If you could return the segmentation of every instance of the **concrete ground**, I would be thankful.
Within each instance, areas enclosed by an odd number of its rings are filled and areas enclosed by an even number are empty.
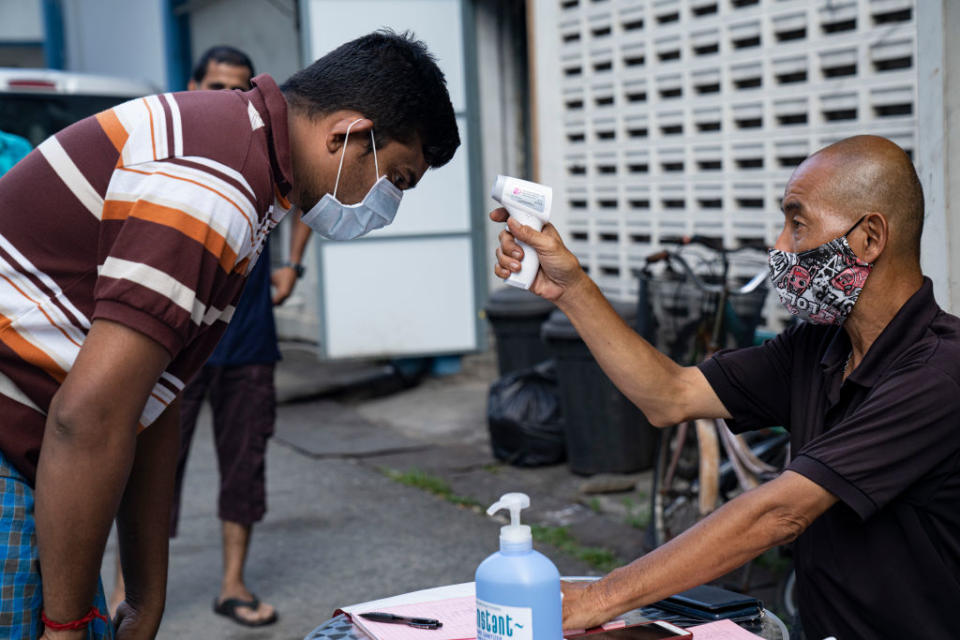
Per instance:
[[[158,638],[300,639],[344,605],[428,587],[472,580],[476,565],[497,548],[499,523],[481,511],[506,491],[526,491],[533,501],[525,520],[539,526],[537,548],[551,557],[563,575],[597,575],[644,552],[650,472],[627,476],[583,478],[570,473],[564,464],[525,470],[497,463],[491,454],[486,423],[486,394],[497,373],[492,352],[465,357],[461,372],[440,378],[428,377],[412,388],[389,366],[365,362],[318,363],[303,346],[284,345],[284,360],[277,369],[279,405],[276,433],[268,450],[268,514],[255,529],[247,572],[248,584],[262,599],[275,605],[281,617],[276,625],[249,630],[211,613],[212,600],[218,592],[221,566],[219,522],[216,518],[217,472],[208,410],[202,412],[187,471],[179,537],[172,542],[167,608]],[[112,587],[115,546],[111,540],[102,572],[107,591]]]

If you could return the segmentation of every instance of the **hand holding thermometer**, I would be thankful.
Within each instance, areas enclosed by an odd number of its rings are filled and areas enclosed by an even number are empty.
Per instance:
[[[538,231],[549,221],[552,203],[552,188],[535,183],[498,174],[491,193],[492,198],[502,205],[515,220]],[[524,252],[520,271],[509,276],[504,282],[508,285],[528,290],[539,271],[539,257],[534,249],[523,243],[518,241]]]

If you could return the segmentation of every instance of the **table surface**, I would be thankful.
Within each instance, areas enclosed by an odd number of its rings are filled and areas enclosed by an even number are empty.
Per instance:
[[[344,614],[333,617],[322,624],[306,636],[305,640],[370,640],[365,634],[353,625],[348,616]],[[764,610],[764,615],[761,619],[761,624],[757,626],[743,626],[750,631],[767,640],[789,640],[789,636],[783,623],[771,612]],[[629,623],[645,617],[649,618],[652,612],[650,607],[629,612],[622,617]]]

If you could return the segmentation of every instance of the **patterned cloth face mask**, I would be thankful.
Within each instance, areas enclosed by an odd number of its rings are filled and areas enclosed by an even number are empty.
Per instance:
[[[847,237],[863,220],[865,215],[843,235],[813,249],[800,253],[793,253],[775,249],[770,249],[768,259],[772,283],[777,291],[781,302],[791,314],[814,324],[841,325],[852,310],[873,267],[873,263],[867,263],[859,259],[848,244]]]
[[[349,125],[346,132],[339,166],[333,194],[327,193],[307,212],[302,216],[302,221],[321,236],[331,240],[351,240],[392,223],[396,215],[403,193],[384,176],[380,177],[374,138],[371,128],[371,136],[377,180],[360,203],[349,205],[342,204],[335,196],[338,186],[350,129],[360,118]]]

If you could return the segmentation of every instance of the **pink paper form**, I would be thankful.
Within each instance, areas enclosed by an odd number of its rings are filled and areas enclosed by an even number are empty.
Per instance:
[[[692,627],[689,630],[693,632],[693,640],[763,640],[760,636],[747,631],[735,623],[730,620],[722,620],[711,623]]]
[[[472,596],[411,604],[392,606],[364,611],[357,611],[351,615],[353,623],[361,628],[375,640],[468,640],[476,638],[476,599]],[[442,624],[441,628],[435,630],[414,628],[403,624],[381,623],[368,620],[359,616],[360,613],[367,613],[373,611],[389,613],[410,617],[431,618],[439,620]]]

